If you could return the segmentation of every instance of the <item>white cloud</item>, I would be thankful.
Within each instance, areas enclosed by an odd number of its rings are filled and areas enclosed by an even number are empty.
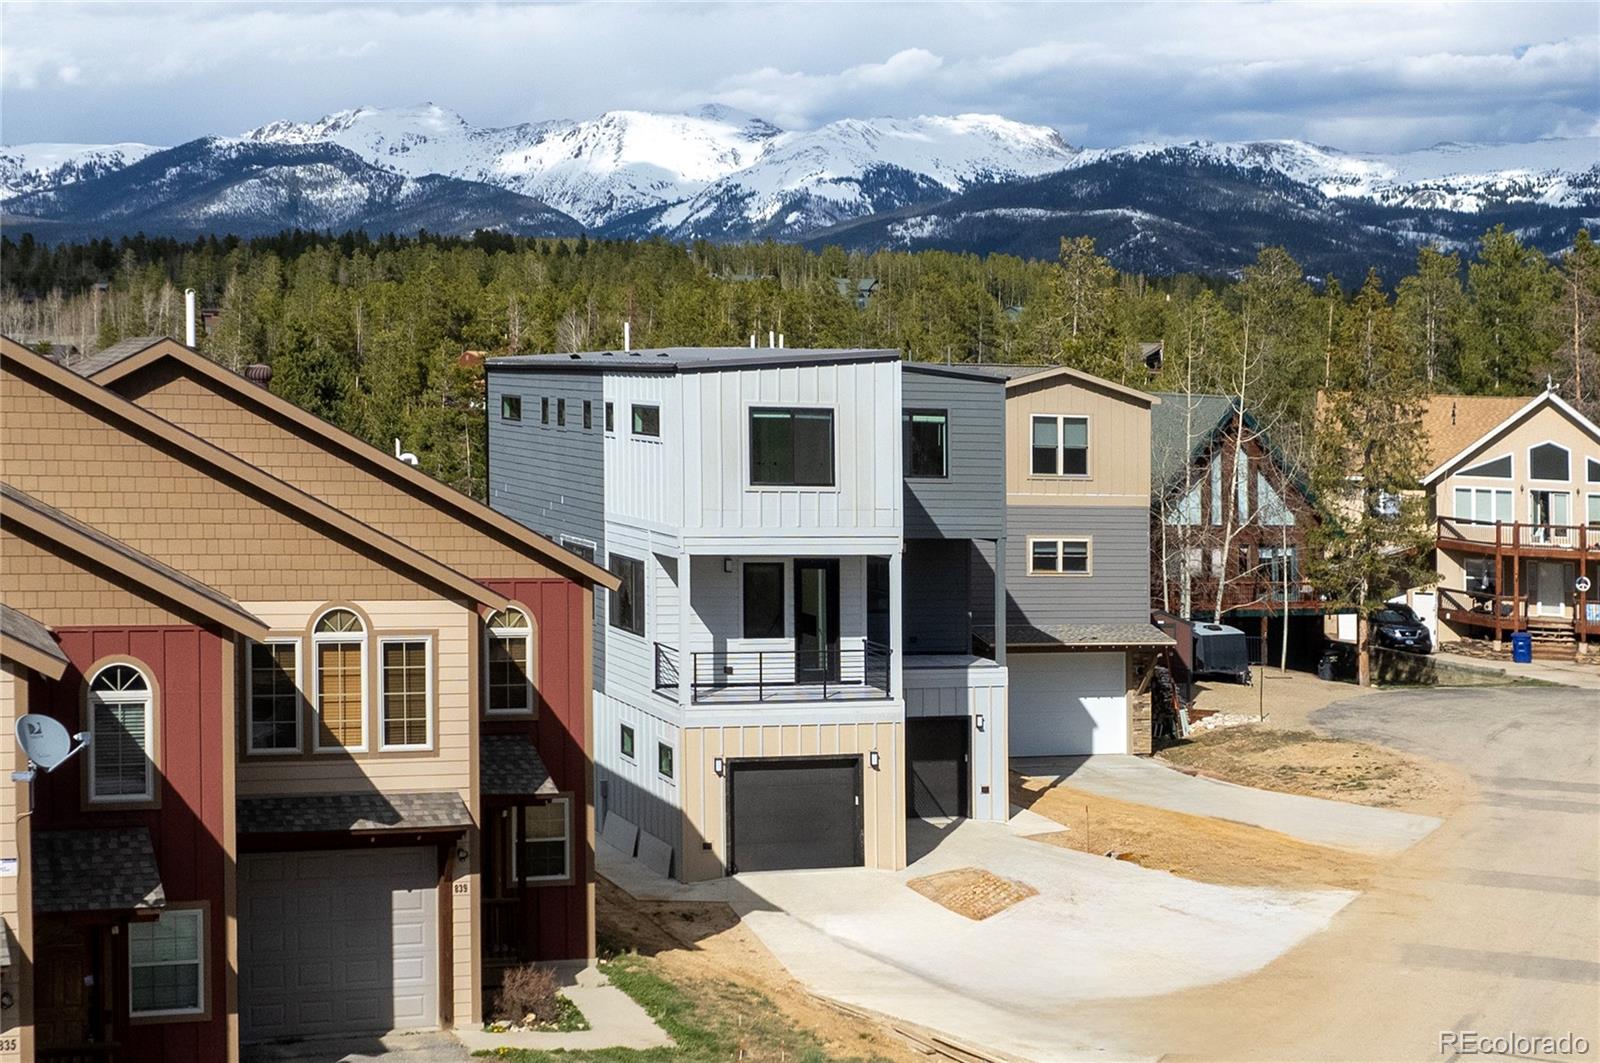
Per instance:
[[[680,108],[721,101],[795,128],[853,115],[988,112],[1058,127],[1077,143],[1110,144],[1148,136],[1307,137],[1354,148],[1392,149],[1444,139],[1521,138],[1590,129],[1600,115],[1600,39],[1587,4],[796,4],[238,4],[42,5],[8,2],[0,11],[0,119],[6,141],[138,139],[170,144],[204,133],[234,133],[276,118],[312,118],[343,107],[438,102],[483,125],[592,114],[615,107]]]

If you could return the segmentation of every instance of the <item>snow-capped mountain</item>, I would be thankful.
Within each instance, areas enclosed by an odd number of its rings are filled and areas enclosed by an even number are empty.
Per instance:
[[[715,105],[684,115],[614,110],[589,121],[551,121],[500,128],[475,128],[453,111],[427,104],[405,109],[361,108],[340,112],[311,123],[276,122],[248,132],[243,139],[270,144],[335,143],[354,152],[372,164],[412,176],[438,174],[488,183],[541,200],[595,228],[624,215],[687,199],[716,180],[750,165],[781,131],[755,117]]]
[[[712,105],[684,115],[617,110],[592,118],[478,128],[447,108],[346,109],[312,122],[279,121],[231,138],[205,138],[166,152],[146,145],[28,145],[0,150],[0,202],[13,229],[29,214],[42,229],[104,234],[134,231],[136,216],[163,231],[270,231],[289,226],[398,226],[403,218],[441,232],[587,230],[604,236],[835,241],[854,246],[932,246],[1048,255],[1062,233],[1101,233],[1115,263],[1144,270],[1232,269],[1264,243],[1298,243],[1313,270],[1372,254],[1406,255],[1423,239],[1459,243],[1502,221],[1550,251],[1568,244],[1577,226],[1600,219],[1600,137],[1540,140],[1522,144],[1446,144],[1398,155],[1357,154],[1298,141],[1144,143],[1112,148],[1073,148],[1052,129],[987,115],[844,119],[807,131],[787,131],[746,113]],[[187,162],[165,174],[142,167],[175,151]],[[141,205],[119,204],[116,198],[137,193]],[[461,195],[461,209],[449,209],[448,194]],[[116,180],[138,170],[132,185]]]
[[[9,147],[0,147],[0,203],[18,194],[55,188],[105,175],[128,166],[161,149],[155,146],[139,143],[95,145],[36,143]]]

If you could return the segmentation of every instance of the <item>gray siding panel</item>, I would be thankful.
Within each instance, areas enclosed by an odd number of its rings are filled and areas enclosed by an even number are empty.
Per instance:
[[[971,653],[969,576],[971,544],[968,540],[930,540],[907,540],[905,547],[903,588],[905,652],[909,655],[937,653]],[[985,595],[992,585],[985,583]]]
[[[1149,510],[1143,507],[1074,506],[1012,506],[1008,509],[1006,582],[1009,625],[1112,624],[1148,622],[1150,613],[1149,554]],[[1028,541],[1029,536],[1092,538],[1092,574],[1085,577],[1027,575]],[[993,570],[993,546],[979,541],[974,552],[972,586],[990,587]],[[973,596],[974,621],[981,626],[993,625],[993,603],[983,595]]]
[[[488,496],[491,507],[557,542],[565,535],[596,543],[596,562],[605,565],[603,428],[602,380],[598,374],[546,372],[536,374],[496,371],[491,367],[487,373]],[[596,690],[604,691],[605,657],[604,627],[608,601],[603,591],[595,596],[594,669]],[[502,396],[521,396],[521,420],[514,422],[501,419]],[[567,415],[565,427],[557,426],[557,399],[566,399]],[[583,401],[591,403],[591,429],[583,428]],[[550,399],[550,422],[540,423],[541,402]]]
[[[905,538],[995,538],[1005,533],[1004,515],[1005,497],[1005,391],[1001,382],[956,378],[906,367],[902,374],[902,404],[905,409],[941,409],[949,411],[948,477],[944,479],[909,479],[905,480],[904,531]]]

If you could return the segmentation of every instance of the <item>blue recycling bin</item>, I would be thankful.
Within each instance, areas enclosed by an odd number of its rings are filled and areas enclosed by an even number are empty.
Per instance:
[[[1531,664],[1533,659],[1531,634],[1524,632],[1514,632],[1511,636],[1512,659],[1514,663]]]

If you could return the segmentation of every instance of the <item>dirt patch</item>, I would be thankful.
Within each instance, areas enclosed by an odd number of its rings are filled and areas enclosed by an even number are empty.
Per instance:
[[[1450,810],[1460,799],[1461,781],[1451,769],[1380,746],[1329,738],[1307,731],[1283,731],[1249,724],[1200,733],[1160,751],[1157,757],[1184,770],[1250,787],[1374,806],[1437,814]]]
[[[1198,881],[1229,885],[1304,889],[1335,888],[1360,890],[1365,888],[1382,865],[1376,858],[1306,843],[1277,832],[1258,827],[1120,801],[1072,788],[1013,776],[1012,801],[1064,826],[1064,831],[1033,836],[1035,841],[1099,855],[1108,855]]]
[[[695,983],[726,983],[759,993],[798,1027],[805,1029],[823,1043],[830,1057],[863,1057],[895,1063],[915,1063],[923,1058],[890,1030],[834,1008],[814,996],[794,979],[727,905],[716,903],[639,901],[603,878],[596,878],[596,919],[602,951],[635,951],[655,958],[661,972],[692,993]]]
[[[1248,685],[1216,681],[1196,682],[1196,707],[1201,710],[1258,718],[1261,713],[1265,715],[1265,725],[1272,728],[1300,730],[1310,728],[1309,715],[1334,702],[1367,696],[1375,692],[1374,688],[1360,688],[1351,683],[1322,681],[1313,674],[1293,671],[1281,672],[1274,667],[1256,668],[1255,684]]]
[[[947,871],[910,880],[907,884],[913,890],[955,913],[976,921],[981,921],[999,913],[1032,896],[1036,896],[1038,891],[1028,884],[1004,878],[982,869],[967,867]]]

